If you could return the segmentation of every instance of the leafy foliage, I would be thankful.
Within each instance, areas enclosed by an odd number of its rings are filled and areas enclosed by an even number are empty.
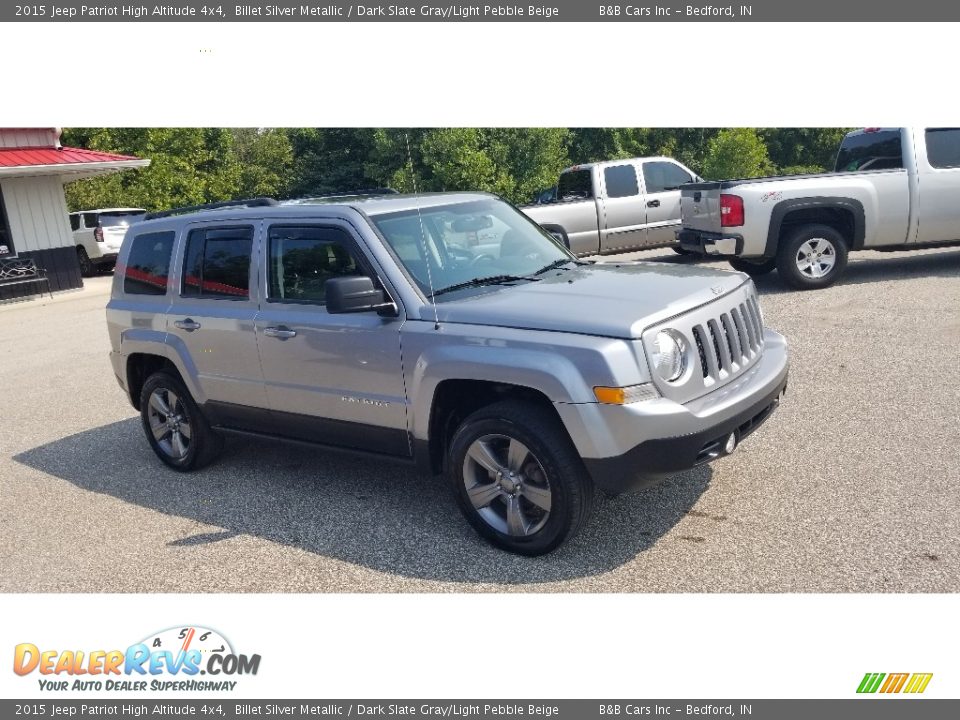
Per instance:
[[[560,170],[572,164],[639,156],[660,155],[672,156],[708,178],[745,177],[788,171],[818,172],[830,167],[845,130],[838,128],[410,128],[253,128],[231,129],[189,128],[91,128],[66,130],[63,144],[150,158],[151,167],[68,184],[67,197],[71,209],[117,206],[135,206],[155,209],[252,196],[297,197],[386,186],[402,191],[482,190],[496,193],[516,203],[526,203],[539,191],[555,184]]]

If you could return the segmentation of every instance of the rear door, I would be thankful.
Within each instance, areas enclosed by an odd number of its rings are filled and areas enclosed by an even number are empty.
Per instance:
[[[647,242],[647,214],[641,193],[637,167],[633,162],[626,161],[621,164],[614,164],[603,167],[600,174],[604,189],[602,194],[603,202],[603,212],[601,238],[601,252],[610,252],[642,248]]]
[[[918,153],[918,170],[921,178],[918,187],[918,206],[919,224],[917,242],[926,243],[960,240],[960,154],[960,128],[929,128],[923,131],[926,153]]]
[[[249,421],[249,409],[267,409],[268,405],[260,366],[254,322],[258,309],[257,277],[252,260],[255,256],[257,224],[249,222],[228,222],[224,223],[194,223],[186,228],[174,300],[168,316],[167,331],[179,346],[182,354],[194,365],[198,383],[213,416],[219,423],[241,428],[256,429]]]
[[[277,430],[283,434],[314,442],[401,456],[410,456],[400,342],[402,318],[381,316],[374,312],[330,315],[326,309],[326,281],[336,277],[366,275],[383,285],[348,223],[339,220],[296,222],[276,220],[267,226],[264,250],[265,267],[262,279],[266,293],[256,325],[268,398]]]
[[[671,244],[676,241],[676,232],[681,226],[681,193],[680,186],[693,180],[693,176],[677,164],[666,161],[655,160],[644,162],[642,168],[644,183],[644,198],[647,216],[647,246],[658,246]]]

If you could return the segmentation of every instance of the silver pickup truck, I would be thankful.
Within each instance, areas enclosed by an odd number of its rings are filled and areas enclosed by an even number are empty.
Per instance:
[[[519,208],[578,255],[607,254],[676,244],[676,233],[680,225],[680,186],[701,178],[671,157],[645,157],[577,165],[562,171],[558,181],[556,201]]]
[[[347,196],[283,204],[267,199],[156,213],[130,229],[121,249],[107,314],[113,372],[141,419],[147,442],[162,462],[177,471],[196,470],[217,457],[225,433],[286,439],[407,462],[446,479],[467,519],[486,539],[513,552],[539,556],[570,538],[589,516],[595,487],[617,494],[729,454],[775,410],[787,384],[788,364],[785,338],[764,327],[753,282],[740,273],[653,263],[596,264],[580,261],[514,207],[488,194]]]
[[[850,133],[842,141],[833,173],[686,184],[682,190],[682,230],[677,234],[681,247],[688,251],[729,256],[733,268],[757,277],[776,269],[784,282],[798,289],[823,288],[837,281],[846,266],[848,251],[866,249],[894,251],[960,244],[960,128],[870,128]]]

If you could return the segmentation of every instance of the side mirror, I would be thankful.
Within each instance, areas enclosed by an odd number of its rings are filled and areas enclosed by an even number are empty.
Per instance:
[[[351,276],[330,279],[325,283],[326,307],[328,312],[334,314],[392,310],[397,311],[394,303],[386,301],[384,290],[376,289],[372,279],[366,276]]]

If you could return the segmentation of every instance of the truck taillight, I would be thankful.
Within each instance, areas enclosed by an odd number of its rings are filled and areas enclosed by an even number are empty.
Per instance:
[[[97,242],[104,242],[104,235],[102,227],[98,226],[94,231],[94,237]]]
[[[735,227],[744,225],[744,205],[742,197],[730,194],[721,194],[720,201],[721,227]]]

